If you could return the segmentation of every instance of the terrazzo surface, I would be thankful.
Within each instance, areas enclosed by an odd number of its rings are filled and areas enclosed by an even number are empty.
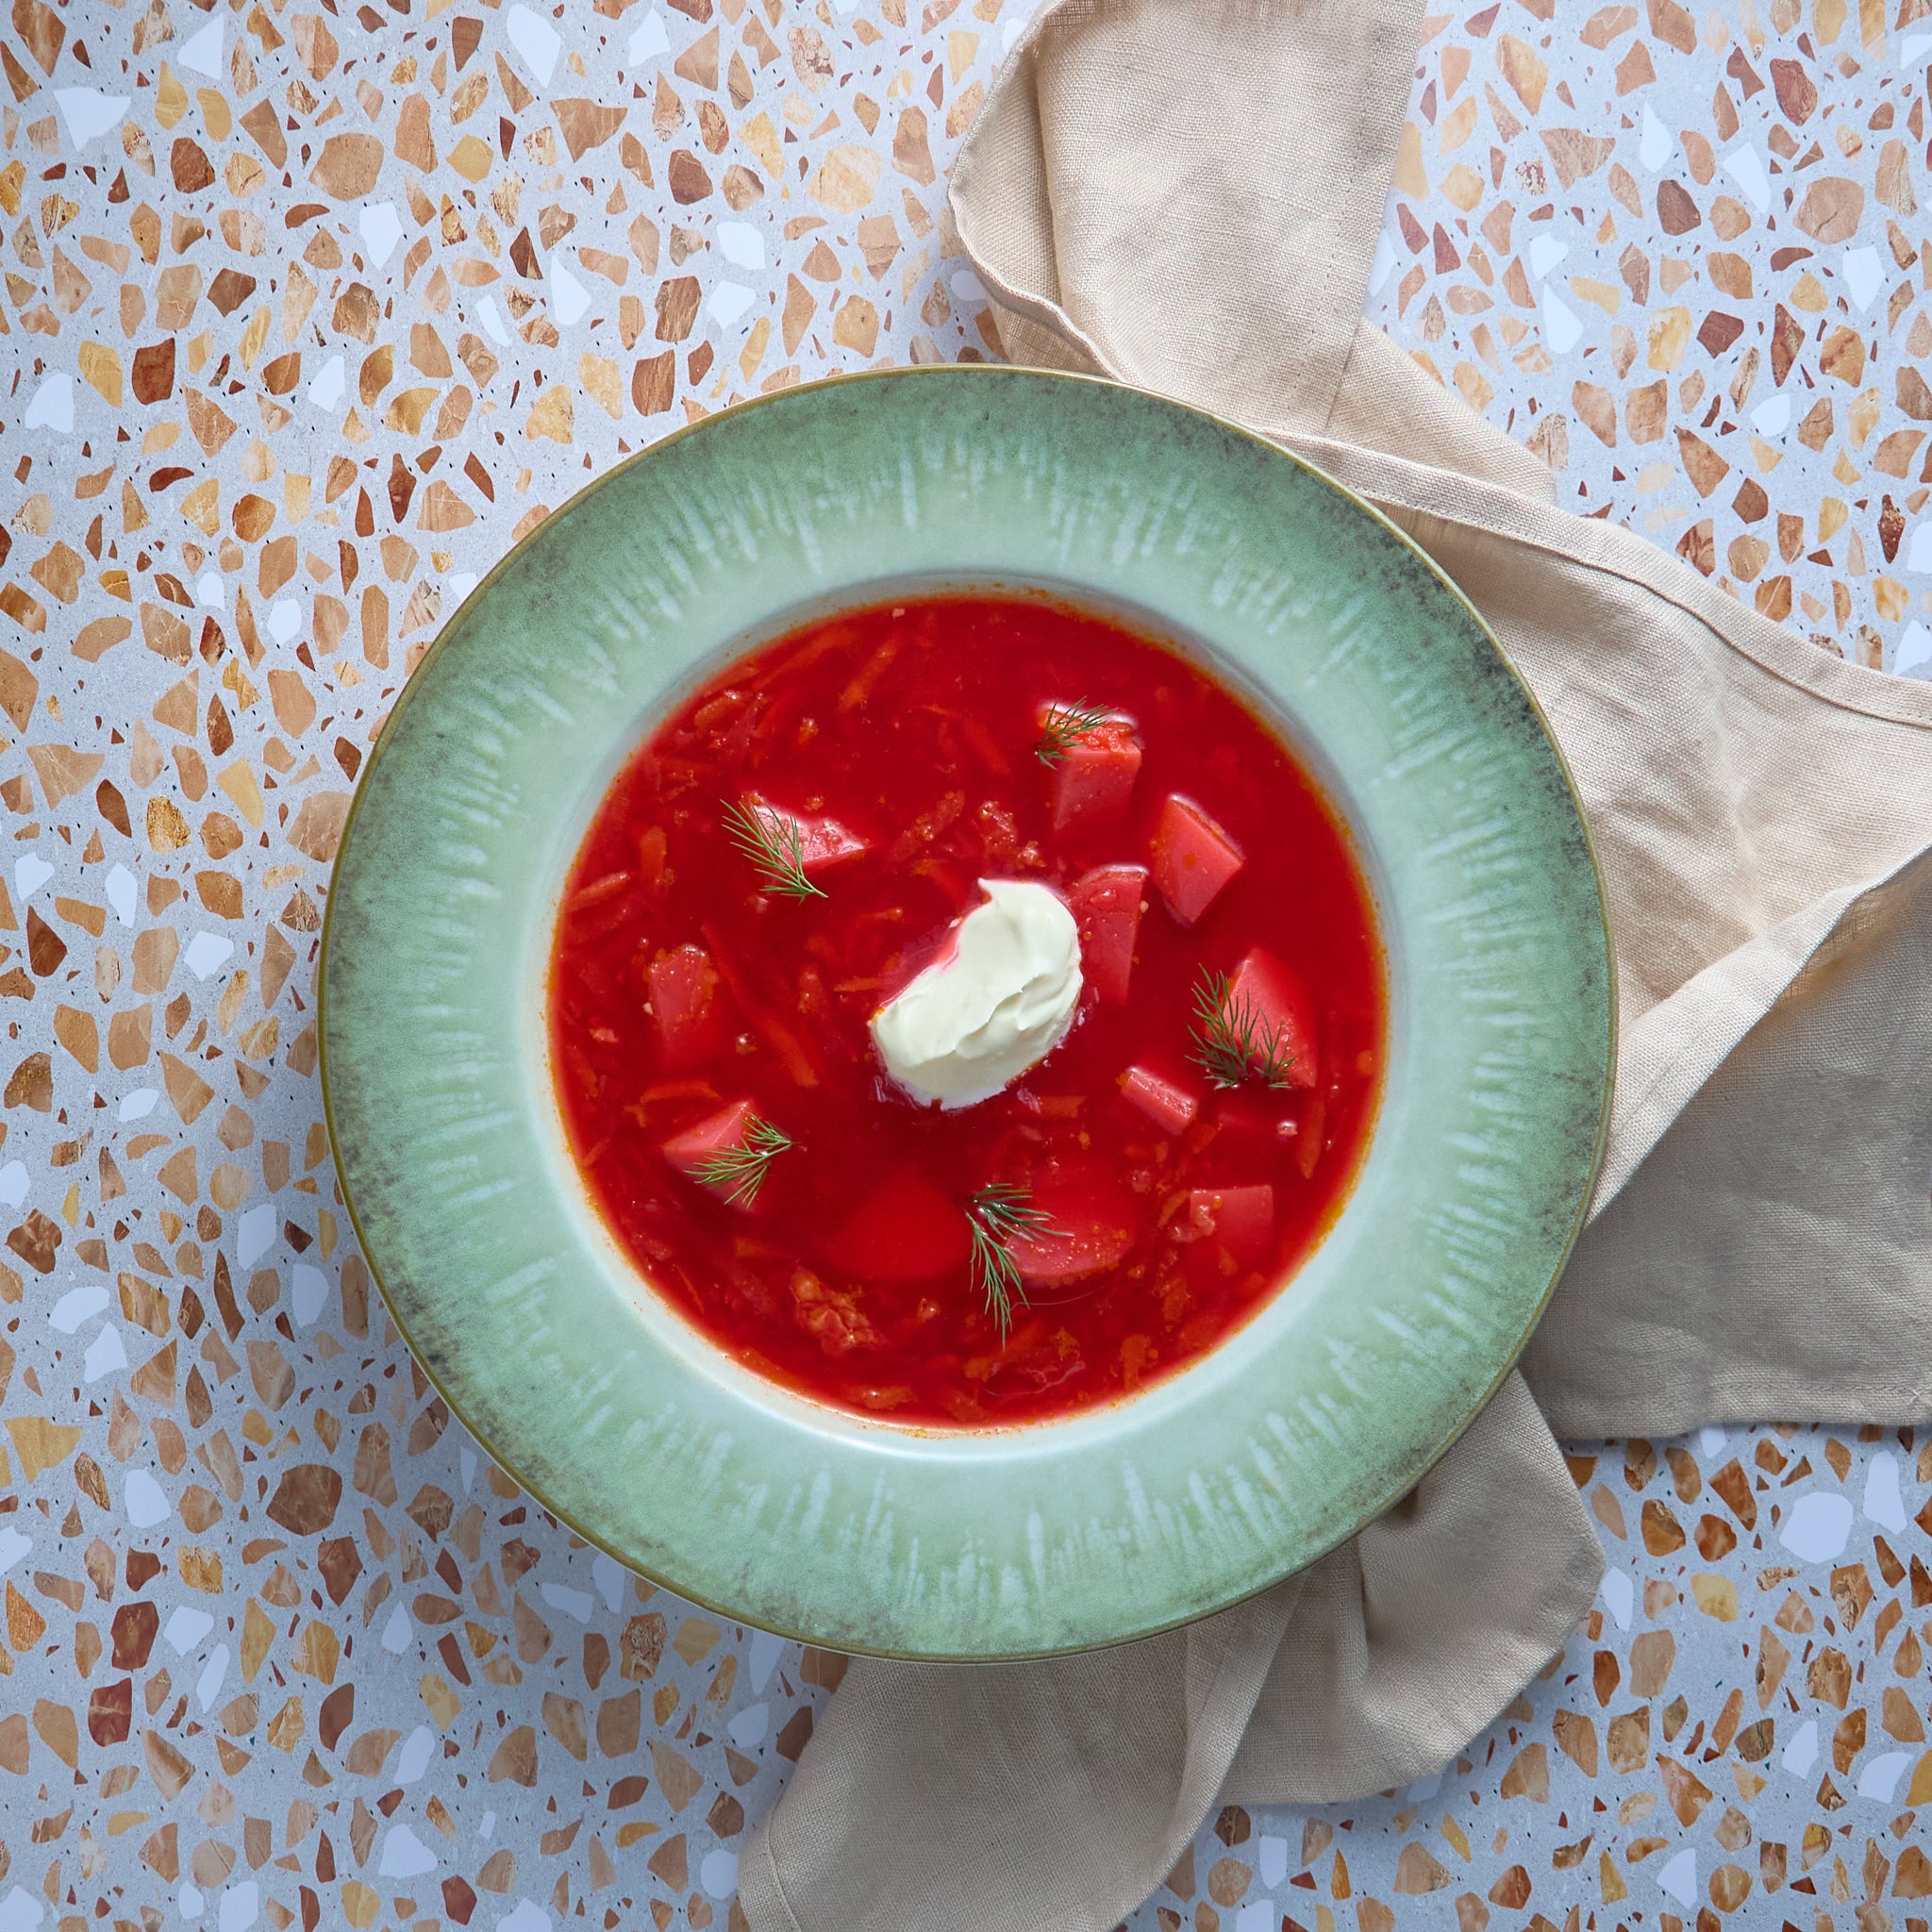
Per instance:
[[[12,837],[0,891],[0,989],[8,1027],[0,1149],[0,1928],[711,1926],[735,1924],[736,1847],[784,1783],[842,1665],[699,1613],[631,1578],[543,1517],[453,1424],[384,1319],[334,1191],[315,1075],[312,980],[330,857],[368,743],[440,620],[518,535],[622,454],[732,400],[834,370],[999,351],[944,211],[943,170],[1024,17],[1025,0],[606,0],[581,5],[15,0],[0,37],[0,793]],[[1928,0],[1745,0],[1721,9],[1511,1],[1428,20],[1369,309],[1446,382],[1544,457],[1574,508],[1624,520],[1834,652],[1932,674],[1932,242],[1926,239]],[[1932,1640],[1932,1440],[1771,1424],[1676,1441],[1576,1445],[1574,1463],[1612,1566],[1600,1604],[1554,1667],[1436,1782],[1351,1808],[1219,1812],[1132,1932],[1743,1926],[1923,1930],[1932,1913],[1925,1647]]]

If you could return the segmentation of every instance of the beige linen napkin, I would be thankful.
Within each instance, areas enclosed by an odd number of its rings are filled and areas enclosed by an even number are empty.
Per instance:
[[[1309,0],[1058,0],[1015,46],[954,170],[954,212],[1014,361],[1103,374],[1212,409],[1280,441],[1377,505],[1428,551],[1479,608],[1541,703],[1573,770],[1607,880],[1619,976],[1619,1086],[1593,1219],[1517,1374],[1406,1503],[1300,1576],[1186,1631],[1075,1660],[975,1668],[856,1662],[778,1807],[746,1849],[740,1897],[755,1932],[881,1932],[961,1925],[1096,1932],[1156,1887],[1216,1798],[1311,1801],[1353,1797],[1435,1771],[1546,1662],[1591,1600],[1603,1559],[1552,1435],[1663,1434],[1719,1420],[1908,1421],[1932,1406],[1932,689],[1851,666],[1769,623],[1628,531],[1559,510],[1549,474],[1359,319],[1420,24],[1414,0],[1341,8]]]

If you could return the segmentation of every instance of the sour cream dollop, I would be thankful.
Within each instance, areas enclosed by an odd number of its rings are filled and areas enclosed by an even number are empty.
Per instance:
[[[874,1015],[870,1026],[881,1058],[892,1078],[916,1100],[958,1108],[990,1098],[1045,1058],[1062,1041],[1074,1016],[1082,987],[1078,933],[1069,907],[1051,889],[1032,881],[981,880],[987,899],[958,922],[950,952],[925,968]]]

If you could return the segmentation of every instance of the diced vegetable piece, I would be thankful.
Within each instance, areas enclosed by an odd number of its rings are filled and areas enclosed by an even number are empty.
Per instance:
[[[731,1103],[663,1142],[660,1150],[667,1163],[683,1174],[695,1177],[697,1171],[732,1154],[750,1148],[750,1131],[758,1116],[755,1102],[747,1099]],[[731,1193],[733,1183],[729,1177],[698,1182],[722,1198]]]
[[[1198,1238],[1214,1241],[1228,1254],[1238,1268],[1250,1269],[1264,1266],[1273,1257],[1274,1227],[1274,1206],[1273,1186],[1265,1185],[1194,1190],[1190,1192],[1188,1215],[1191,1227]]]
[[[809,877],[862,856],[868,849],[867,842],[836,819],[824,814],[799,816],[803,868]]]
[[[723,1050],[728,1040],[728,1018],[722,982],[708,953],[703,948],[689,943],[663,954],[651,963],[647,974],[652,1013],[657,1025],[667,1068],[680,1069],[697,1065]]]
[[[799,864],[808,877],[815,877],[866,853],[868,842],[831,815],[788,811],[754,794],[746,800],[747,808],[775,828],[789,845],[790,826],[796,824],[799,837]]]
[[[1249,1062],[1256,1075],[1278,1086],[1307,1089],[1317,1084],[1318,1044],[1311,1002],[1299,977],[1265,949],[1254,948],[1242,958],[1230,978],[1221,1010],[1230,1034],[1252,1041]]]
[[[1098,867],[1075,881],[1068,891],[1068,902],[1078,928],[1083,972],[1102,999],[1118,1003],[1126,1001],[1148,875],[1146,867],[1125,863]]]
[[[836,1268],[863,1278],[881,1281],[922,1280],[965,1262],[970,1249],[970,1232],[963,1208],[909,1169],[889,1179],[865,1199],[848,1220],[823,1244],[825,1257]]]
[[[1133,1227],[1120,1219],[1088,1215],[1072,1224],[1057,1224],[1053,1232],[1013,1238],[1008,1246],[1018,1270],[1026,1283],[1056,1284],[1076,1280],[1117,1266],[1133,1246]]]
[[[1050,1291],[1057,1285],[1077,1281],[1119,1265],[1135,1244],[1136,1206],[1111,1173],[1093,1163],[1069,1163],[1045,1170],[1035,1181],[1030,1205],[1049,1217],[1047,1231],[1013,1236],[1006,1245],[1024,1283]]]
[[[1243,856],[1232,841],[1195,802],[1174,792],[1166,798],[1153,837],[1151,856],[1154,879],[1174,916],[1186,926],[1196,923],[1243,865]]]
[[[1199,1104],[1196,1096],[1175,1082],[1138,1063],[1128,1068],[1119,1080],[1123,1097],[1148,1117],[1162,1131],[1172,1136],[1179,1136],[1195,1120]]]
[[[1054,829],[1101,830],[1119,822],[1126,814],[1142,759],[1142,750],[1126,720],[1110,719],[1078,737],[1061,752],[1055,766]]]

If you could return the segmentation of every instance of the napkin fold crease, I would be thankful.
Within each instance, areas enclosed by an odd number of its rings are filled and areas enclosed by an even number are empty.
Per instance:
[[[902,1932],[905,1927],[1102,1932],[1158,1886],[1215,1800],[1341,1801],[1437,1771],[1558,1652],[1598,1589],[1604,1558],[1555,1438],[1667,1434],[1716,1422],[1910,1423],[1932,1412],[1932,688],[1854,666],[1762,617],[1631,531],[1562,509],[1569,487],[1360,317],[1391,174],[1423,165],[1398,146],[1422,9],[1416,0],[1056,0],[1015,44],[953,170],[954,214],[1012,361],[1117,378],[1210,409],[1277,441],[1370,501],[1424,549],[1479,609],[1542,708],[1570,767],[1603,873],[1619,978],[1619,1084],[1592,1218],[1518,1370],[1408,1499],[1306,1572],[1190,1628],[1091,1656],[1005,1667],[855,1662],[777,1807],[745,1850],[739,1902],[754,1932]]]

